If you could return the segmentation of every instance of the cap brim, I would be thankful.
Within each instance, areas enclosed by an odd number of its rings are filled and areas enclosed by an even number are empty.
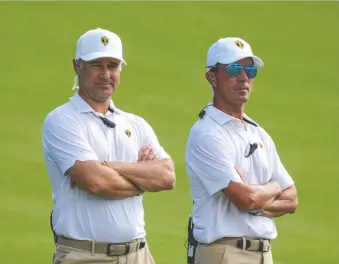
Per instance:
[[[253,59],[254,65],[260,68],[264,66],[264,64],[262,60],[259,57],[252,55],[248,56],[245,56],[236,58],[235,60],[231,62],[227,62],[226,64],[234,63],[234,62],[244,59],[248,58],[252,58]]]
[[[124,59],[120,56],[119,55],[105,52],[97,52],[89,54],[83,56],[79,58],[85,61],[89,61],[101,58],[112,58],[117,59],[121,61],[126,65],[128,65],[127,64]]]
[[[229,60],[223,61],[222,60],[215,63],[214,62],[214,66],[216,63],[229,64],[234,63],[240,60],[248,58],[252,58],[255,66],[259,67],[260,68],[264,66],[264,64],[262,60],[258,57],[253,55],[249,55],[247,56],[242,56],[235,58]],[[212,67],[212,65],[207,66],[207,70],[207,71],[211,69],[208,67]]]
[[[252,56],[253,62],[254,60],[254,65],[258,66],[259,67],[263,67],[264,65],[263,61],[258,57],[256,56]]]

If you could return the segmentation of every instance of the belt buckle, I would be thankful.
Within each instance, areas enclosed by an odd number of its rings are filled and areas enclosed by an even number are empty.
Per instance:
[[[113,247],[118,245],[116,244],[110,243],[109,242],[107,246],[107,250],[106,252],[107,256],[121,256],[126,255],[128,254],[130,250],[130,246],[129,243],[123,243],[122,245],[126,246],[125,247],[125,252],[124,252],[121,254],[114,253],[114,251]]]
[[[245,240],[245,246],[244,244],[244,240],[242,239],[238,239],[240,240],[237,240],[236,244],[237,248],[241,249],[245,249],[246,250],[251,247],[251,241],[246,239]]]

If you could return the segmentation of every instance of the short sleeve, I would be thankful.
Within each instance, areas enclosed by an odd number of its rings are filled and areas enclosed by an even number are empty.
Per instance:
[[[97,156],[92,149],[84,135],[81,125],[70,117],[62,113],[54,112],[46,118],[43,127],[43,133],[42,137],[44,151],[48,153],[60,168],[64,176],[68,170],[74,165],[75,161],[98,160]]]
[[[287,171],[282,163],[280,158],[277,152],[276,147],[272,139],[271,140],[271,148],[270,152],[271,158],[271,163],[273,167],[272,170],[272,179],[273,181],[277,181],[282,189],[283,190],[284,190],[295,183],[294,182],[292,178]]]
[[[237,182],[243,182],[235,169],[235,165],[231,158],[229,151],[225,145],[225,141],[215,136],[207,135],[197,140],[192,140],[188,142],[186,149],[186,166],[189,173],[193,173],[202,183],[210,196],[212,196],[219,191],[227,187],[228,187],[230,181]]]
[[[153,146],[155,149],[157,153],[159,159],[170,159],[170,156],[161,145],[153,129],[148,122],[141,118],[141,122],[142,122],[141,126],[142,128],[141,135],[142,147],[149,146]]]

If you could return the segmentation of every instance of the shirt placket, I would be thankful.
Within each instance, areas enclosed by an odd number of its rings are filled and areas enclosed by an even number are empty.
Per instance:
[[[245,122],[241,120],[235,120],[237,121],[235,125],[237,130],[239,131],[240,137],[244,139],[246,143],[245,150],[240,153],[241,156],[240,160],[242,160],[248,165],[243,164],[243,166],[246,166],[246,169],[244,168],[245,171],[243,171],[245,179],[248,181],[250,181],[252,176],[250,172],[251,172],[253,168],[252,165],[252,155],[251,155],[247,158],[244,157],[245,153],[251,142],[251,133]]]
[[[108,156],[108,160],[111,161],[115,161],[116,159],[116,150],[115,145],[116,139],[115,141],[116,135],[116,131],[117,127],[113,128],[108,128],[107,134],[108,150],[107,152]],[[105,117],[114,122],[115,122],[114,117],[114,115],[110,115],[110,116]]]

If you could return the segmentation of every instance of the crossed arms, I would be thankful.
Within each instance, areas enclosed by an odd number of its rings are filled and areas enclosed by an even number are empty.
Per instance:
[[[295,185],[292,185],[283,191],[282,190],[282,194],[275,198],[274,198],[272,202],[267,204],[263,209],[263,214],[264,216],[273,217],[278,217],[288,213],[294,213],[296,210],[298,206],[298,202],[297,191]]]
[[[70,177],[72,188],[76,187],[86,190],[91,193],[108,198],[116,198],[136,196],[145,191],[154,192],[173,189],[175,185],[175,172],[173,163],[165,152],[161,147],[153,130],[144,120],[141,128],[142,140],[141,144],[144,146],[139,152],[138,161],[134,163],[122,162],[107,162],[105,167],[93,151],[81,126],[81,125],[66,115],[56,113],[46,119],[43,128],[43,146],[44,152],[48,159],[52,158],[59,167],[63,174]]]
[[[120,197],[129,197],[138,195],[145,191],[154,192],[173,189],[175,185],[175,175],[173,162],[169,159],[159,160],[155,155],[151,147],[144,147],[138,154],[147,152],[150,154],[143,157],[139,157],[138,163],[116,162],[108,162],[107,166],[103,166],[101,162],[97,161],[83,161],[85,162],[76,161],[73,167],[70,168],[67,173],[71,177],[73,184],[94,194],[109,198]],[[149,157],[153,155],[153,159]]]
[[[272,166],[272,178],[267,184],[259,185],[247,184],[244,180],[242,173],[236,168],[234,163],[231,158],[230,149],[229,145],[224,136],[214,134],[201,136],[198,140],[189,141],[186,152],[186,165],[200,180],[206,189],[208,194],[211,196],[220,191],[222,191],[228,199],[240,209],[253,213],[260,211],[264,216],[273,217],[277,217],[289,213],[294,213],[298,205],[297,193],[292,179],[283,166],[276,152],[275,147],[271,147],[271,158],[268,163]]]
[[[260,210],[264,216],[271,217],[278,217],[288,213],[294,213],[298,205],[297,193],[294,183],[282,191],[281,187],[277,181],[271,181],[266,184],[262,185],[249,185],[244,183],[231,181],[228,186],[222,190],[225,195],[238,207],[244,210],[251,211],[256,211]]]

